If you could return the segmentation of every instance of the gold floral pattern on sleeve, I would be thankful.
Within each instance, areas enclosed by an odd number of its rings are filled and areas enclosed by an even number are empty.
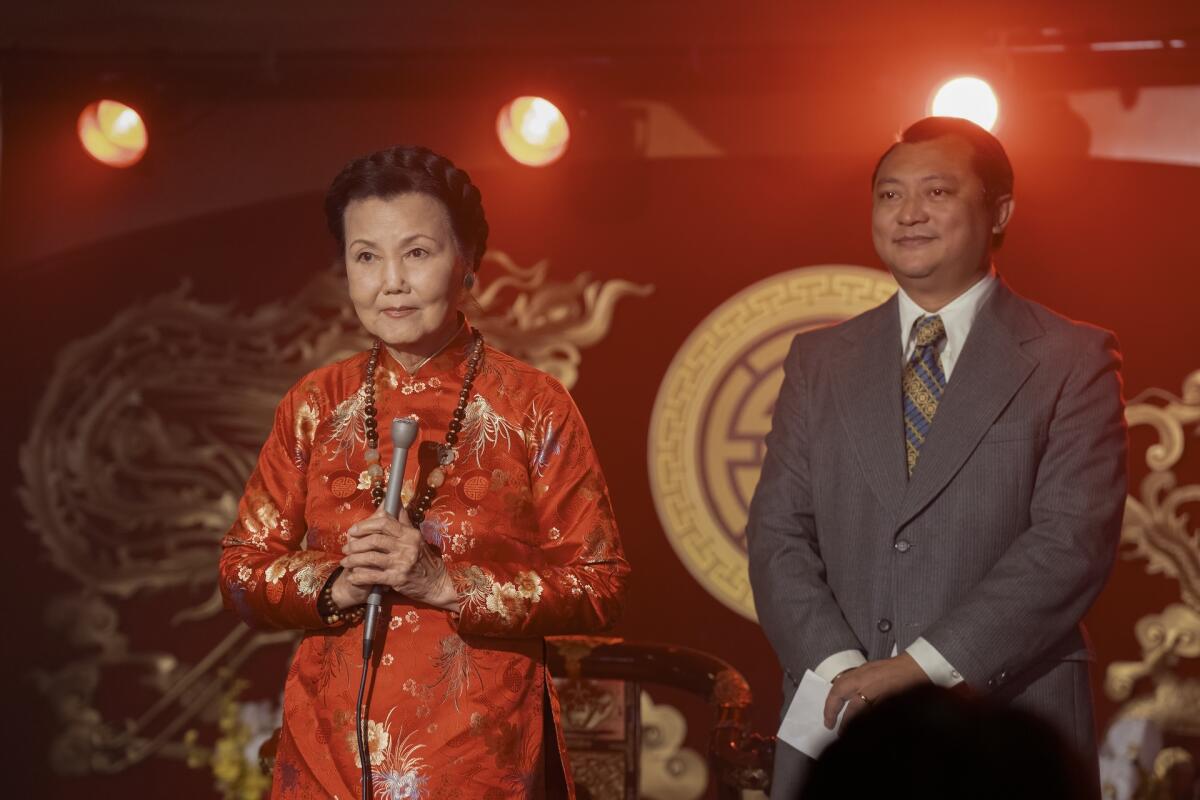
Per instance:
[[[264,579],[267,583],[267,597],[273,602],[279,602],[283,597],[285,589],[284,583],[289,574],[295,586],[297,595],[303,598],[315,598],[337,564],[329,560],[326,554],[314,551],[302,551],[302,552],[284,554],[271,563],[264,572]]]
[[[529,571],[518,573],[514,582],[492,582],[491,591],[485,602],[487,610],[497,615],[505,625],[514,625],[528,615],[530,606],[539,602],[542,594],[542,580],[536,573]]]
[[[503,626],[513,626],[523,620],[529,613],[531,606],[541,601],[543,590],[542,578],[532,570],[518,572],[511,582],[498,582],[491,573],[477,565],[451,565],[449,571],[460,598],[460,610],[469,609],[478,614],[492,615]]]
[[[519,539],[522,548],[510,554],[443,551],[453,561],[451,571],[460,600],[457,628],[465,634],[522,636],[601,631],[611,624],[620,610],[629,567],[622,552],[606,486],[584,424],[565,390],[548,380],[524,398],[520,439],[524,447],[518,472],[510,469],[508,481],[491,481],[496,503],[512,526],[523,531]],[[479,421],[466,441],[494,455],[487,442],[498,441],[502,434],[490,434]]]
[[[292,557],[291,554],[285,554],[277,559],[268,566],[264,573],[264,578],[268,583],[277,584],[281,582],[286,573]]]
[[[449,566],[448,570],[460,599],[461,608],[478,610],[482,607],[486,609],[487,599],[492,593],[493,577],[479,566],[467,564],[454,564]]]
[[[321,411],[320,395],[316,388],[310,385],[305,390],[305,398],[297,407],[295,413],[294,436],[294,459],[299,461],[311,450],[319,423]],[[301,462],[296,465],[303,468]]]

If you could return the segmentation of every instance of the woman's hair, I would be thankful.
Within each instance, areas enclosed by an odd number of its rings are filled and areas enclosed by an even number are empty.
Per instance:
[[[459,169],[447,158],[421,146],[394,146],[353,160],[336,176],[326,194],[324,205],[328,228],[336,241],[340,252],[345,247],[344,224],[344,211],[352,201],[374,197],[386,199],[404,193],[422,193],[438,199],[447,210],[453,232],[461,253],[473,271],[478,269],[486,248],[489,229],[482,204],[481,193],[464,170]]]

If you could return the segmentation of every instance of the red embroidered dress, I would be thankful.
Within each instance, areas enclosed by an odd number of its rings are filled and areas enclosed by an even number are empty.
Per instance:
[[[629,568],[622,552],[605,482],[583,421],[566,390],[553,378],[492,348],[486,347],[452,463],[421,528],[424,538],[440,548],[461,599],[457,615],[389,593],[385,597],[368,711],[368,746],[375,797],[390,799],[542,797],[545,791],[543,725],[545,688],[544,635],[600,632],[618,615]],[[277,409],[274,426],[239,504],[237,521],[223,540],[220,583],[226,602],[252,627],[304,629],[305,633],[286,680],[283,727],[273,781],[272,798],[354,800],[361,792],[354,720],[361,661],[362,624],[326,626],[317,612],[317,594],[341,558],[346,528],[371,513],[364,423],[365,352],[307,375],[289,391]],[[415,413],[422,424],[403,480],[406,503],[437,462],[436,445],[442,443],[464,379],[472,334],[466,326],[449,346],[411,376],[384,350],[376,376],[380,463],[391,463],[390,420]]]

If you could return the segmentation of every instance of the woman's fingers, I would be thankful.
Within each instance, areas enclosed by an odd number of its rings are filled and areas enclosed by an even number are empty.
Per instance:
[[[397,520],[386,516],[381,517],[371,516],[352,525],[347,529],[346,534],[351,540],[372,534],[381,533],[396,536],[414,535],[420,537],[419,531],[409,524],[406,517],[401,520]]]
[[[359,536],[349,538],[341,550],[347,554],[372,551],[385,552],[392,552],[398,549],[414,549],[420,547],[422,543],[421,537],[414,529],[402,529],[398,532],[386,531],[359,534]]]
[[[353,570],[364,568],[372,568],[387,569],[404,563],[393,555],[379,552],[368,552],[352,554],[343,559],[341,563],[346,569]]]
[[[406,536],[380,532],[381,533],[372,533],[349,539],[342,549],[344,553],[348,554],[368,552],[391,552],[401,547],[410,546]]]
[[[386,586],[390,584],[388,578],[391,573],[387,570],[369,567],[359,567],[348,571],[349,579],[350,583],[356,586],[363,587],[369,587],[377,584]]]

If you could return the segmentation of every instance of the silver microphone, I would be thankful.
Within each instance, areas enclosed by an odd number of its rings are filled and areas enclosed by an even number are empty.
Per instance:
[[[393,518],[398,518],[401,502],[401,494],[408,451],[417,438],[419,423],[415,417],[393,418],[391,429],[393,452],[390,475],[383,505],[385,513]],[[375,632],[381,611],[382,597],[387,587],[380,585],[374,585],[367,599],[364,620],[363,661],[369,660]]]

